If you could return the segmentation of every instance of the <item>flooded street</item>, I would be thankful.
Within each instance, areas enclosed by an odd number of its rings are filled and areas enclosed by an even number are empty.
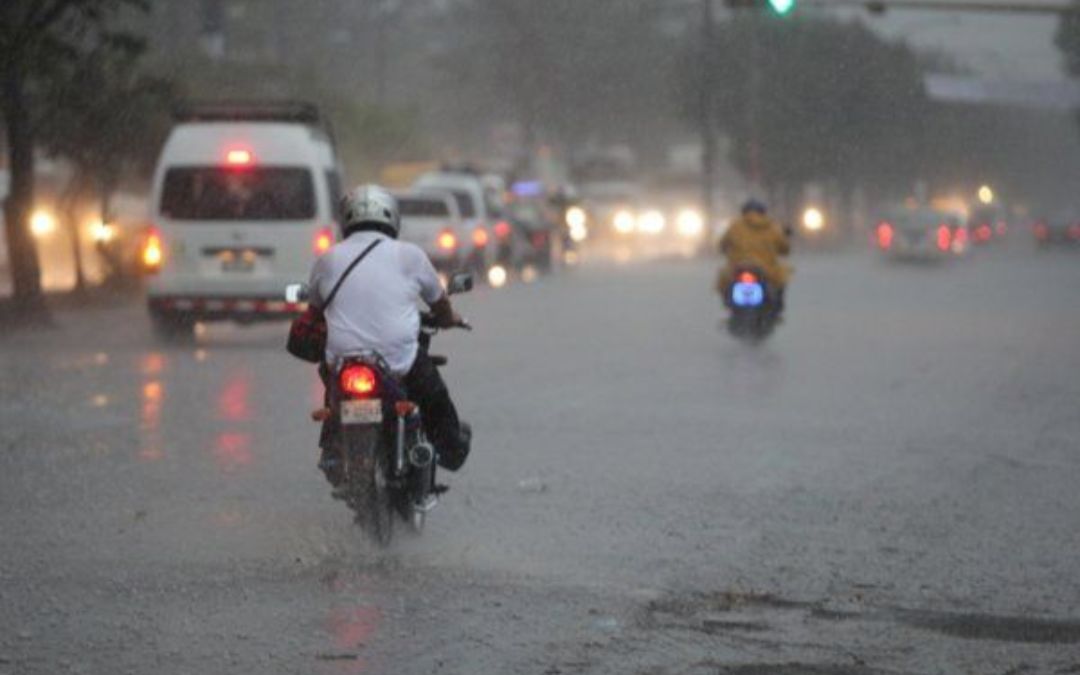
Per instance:
[[[435,351],[451,356],[445,378],[476,433],[473,456],[459,475],[442,476],[452,487],[419,539],[403,532],[386,552],[369,546],[315,468],[317,429],[306,417],[322,396],[313,370],[283,352],[284,326],[211,325],[190,345],[163,346],[154,339],[139,301],[104,311],[60,313],[57,329],[0,336],[0,673],[573,673],[1067,673],[1080,668],[1080,581],[1076,574],[1080,432],[1079,267],[1068,253],[1037,253],[1018,243],[947,267],[892,265],[862,254],[799,256],[787,319],[770,341],[757,347],[736,343],[719,329],[720,307],[710,292],[714,262],[594,263],[538,283],[477,292],[458,303],[476,332],[440,336]]]

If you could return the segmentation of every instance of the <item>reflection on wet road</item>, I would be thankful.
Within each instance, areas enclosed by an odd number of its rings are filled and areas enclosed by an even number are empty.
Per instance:
[[[386,553],[365,544],[315,468],[317,429],[307,418],[322,393],[313,369],[284,355],[282,326],[210,326],[190,345],[157,345],[139,305],[61,315],[61,329],[0,337],[0,674],[76,672],[453,673],[702,673],[762,663],[796,664],[784,672],[1004,672],[1027,663],[1028,672],[1065,672],[1077,666],[1075,620],[1079,455],[1077,313],[1080,273],[1074,259],[1013,249],[942,268],[908,268],[842,255],[800,258],[789,318],[770,342],[754,350],[719,334],[710,263],[589,264],[556,278],[461,299],[475,333],[441,336],[438,350],[452,356],[445,374],[464,414],[478,428],[475,453],[421,538],[403,537]]]

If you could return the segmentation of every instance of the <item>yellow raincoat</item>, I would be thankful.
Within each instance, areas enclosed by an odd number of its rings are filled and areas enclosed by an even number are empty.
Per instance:
[[[785,288],[790,276],[790,268],[780,261],[780,257],[789,254],[790,246],[787,237],[779,226],[767,216],[754,212],[749,212],[733,222],[720,242],[720,252],[727,257],[727,263],[721,271],[717,281],[717,292],[724,293],[732,281],[735,265],[753,265],[761,268],[768,282],[773,288],[780,289]]]

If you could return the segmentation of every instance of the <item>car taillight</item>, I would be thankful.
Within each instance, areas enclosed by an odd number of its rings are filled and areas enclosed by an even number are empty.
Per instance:
[[[489,235],[486,229],[482,227],[477,227],[472,234],[472,240],[475,247],[480,248],[486,247],[489,242]]]
[[[321,255],[325,253],[330,249],[334,242],[333,230],[328,227],[322,229],[317,233],[313,243],[314,250],[317,255]]]
[[[940,225],[937,229],[936,234],[936,242],[938,249],[944,252],[949,250],[952,242],[952,234],[948,226],[944,225]]]
[[[153,272],[160,270],[164,256],[164,249],[162,239],[159,231],[155,228],[150,228],[147,233],[144,242],[141,255],[141,260],[146,271]]]
[[[1069,226],[1068,231],[1070,239],[1080,240],[1080,223]]]
[[[1044,240],[1048,237],[1049,233],[1048,227],[1043,223],[1036,223],[1033,228],[1035,237],[1040,240]]]
[[[437,236],[436,243],[439,248],[445,251],[451,251],[457,248],[457,237],[451,230],[444,230]]]
[[[978,226],[975,232],[975,236],[978,241],[984,242],[989,241],[993,233],[992,227],[985,223]]]
[[[968,238],[967,230],[963,227],[958,227],[953,234],[953,242],[955,247],[962,250],[964,246],[966,246]]]
[[[507,221],[498,221],[494,227],[494,231],[497,238],[501,239],[505,239],[510,236],[512,228]]]
[[[344,367],[339,376],[340,389],[345,394],[356,397],[371,397],[376,394],[378,387],[377,373],[369,366],[361,364],[351,364]]]
[[[888,222],[881,222],[877,227],[876,232],[877,242],[880,248],[885,249],[889,249],[892,245],[894,233],[893,227]]]

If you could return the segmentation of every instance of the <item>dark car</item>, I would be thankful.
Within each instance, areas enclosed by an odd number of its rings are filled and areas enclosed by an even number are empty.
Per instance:
[[[1032,227],[1032,232],[1038,245],[1044,247],[1066,245],[1072,246],[1080,244],[1080,210],[1063,210],[1050,217],[1041,219],[1035,222]]]

